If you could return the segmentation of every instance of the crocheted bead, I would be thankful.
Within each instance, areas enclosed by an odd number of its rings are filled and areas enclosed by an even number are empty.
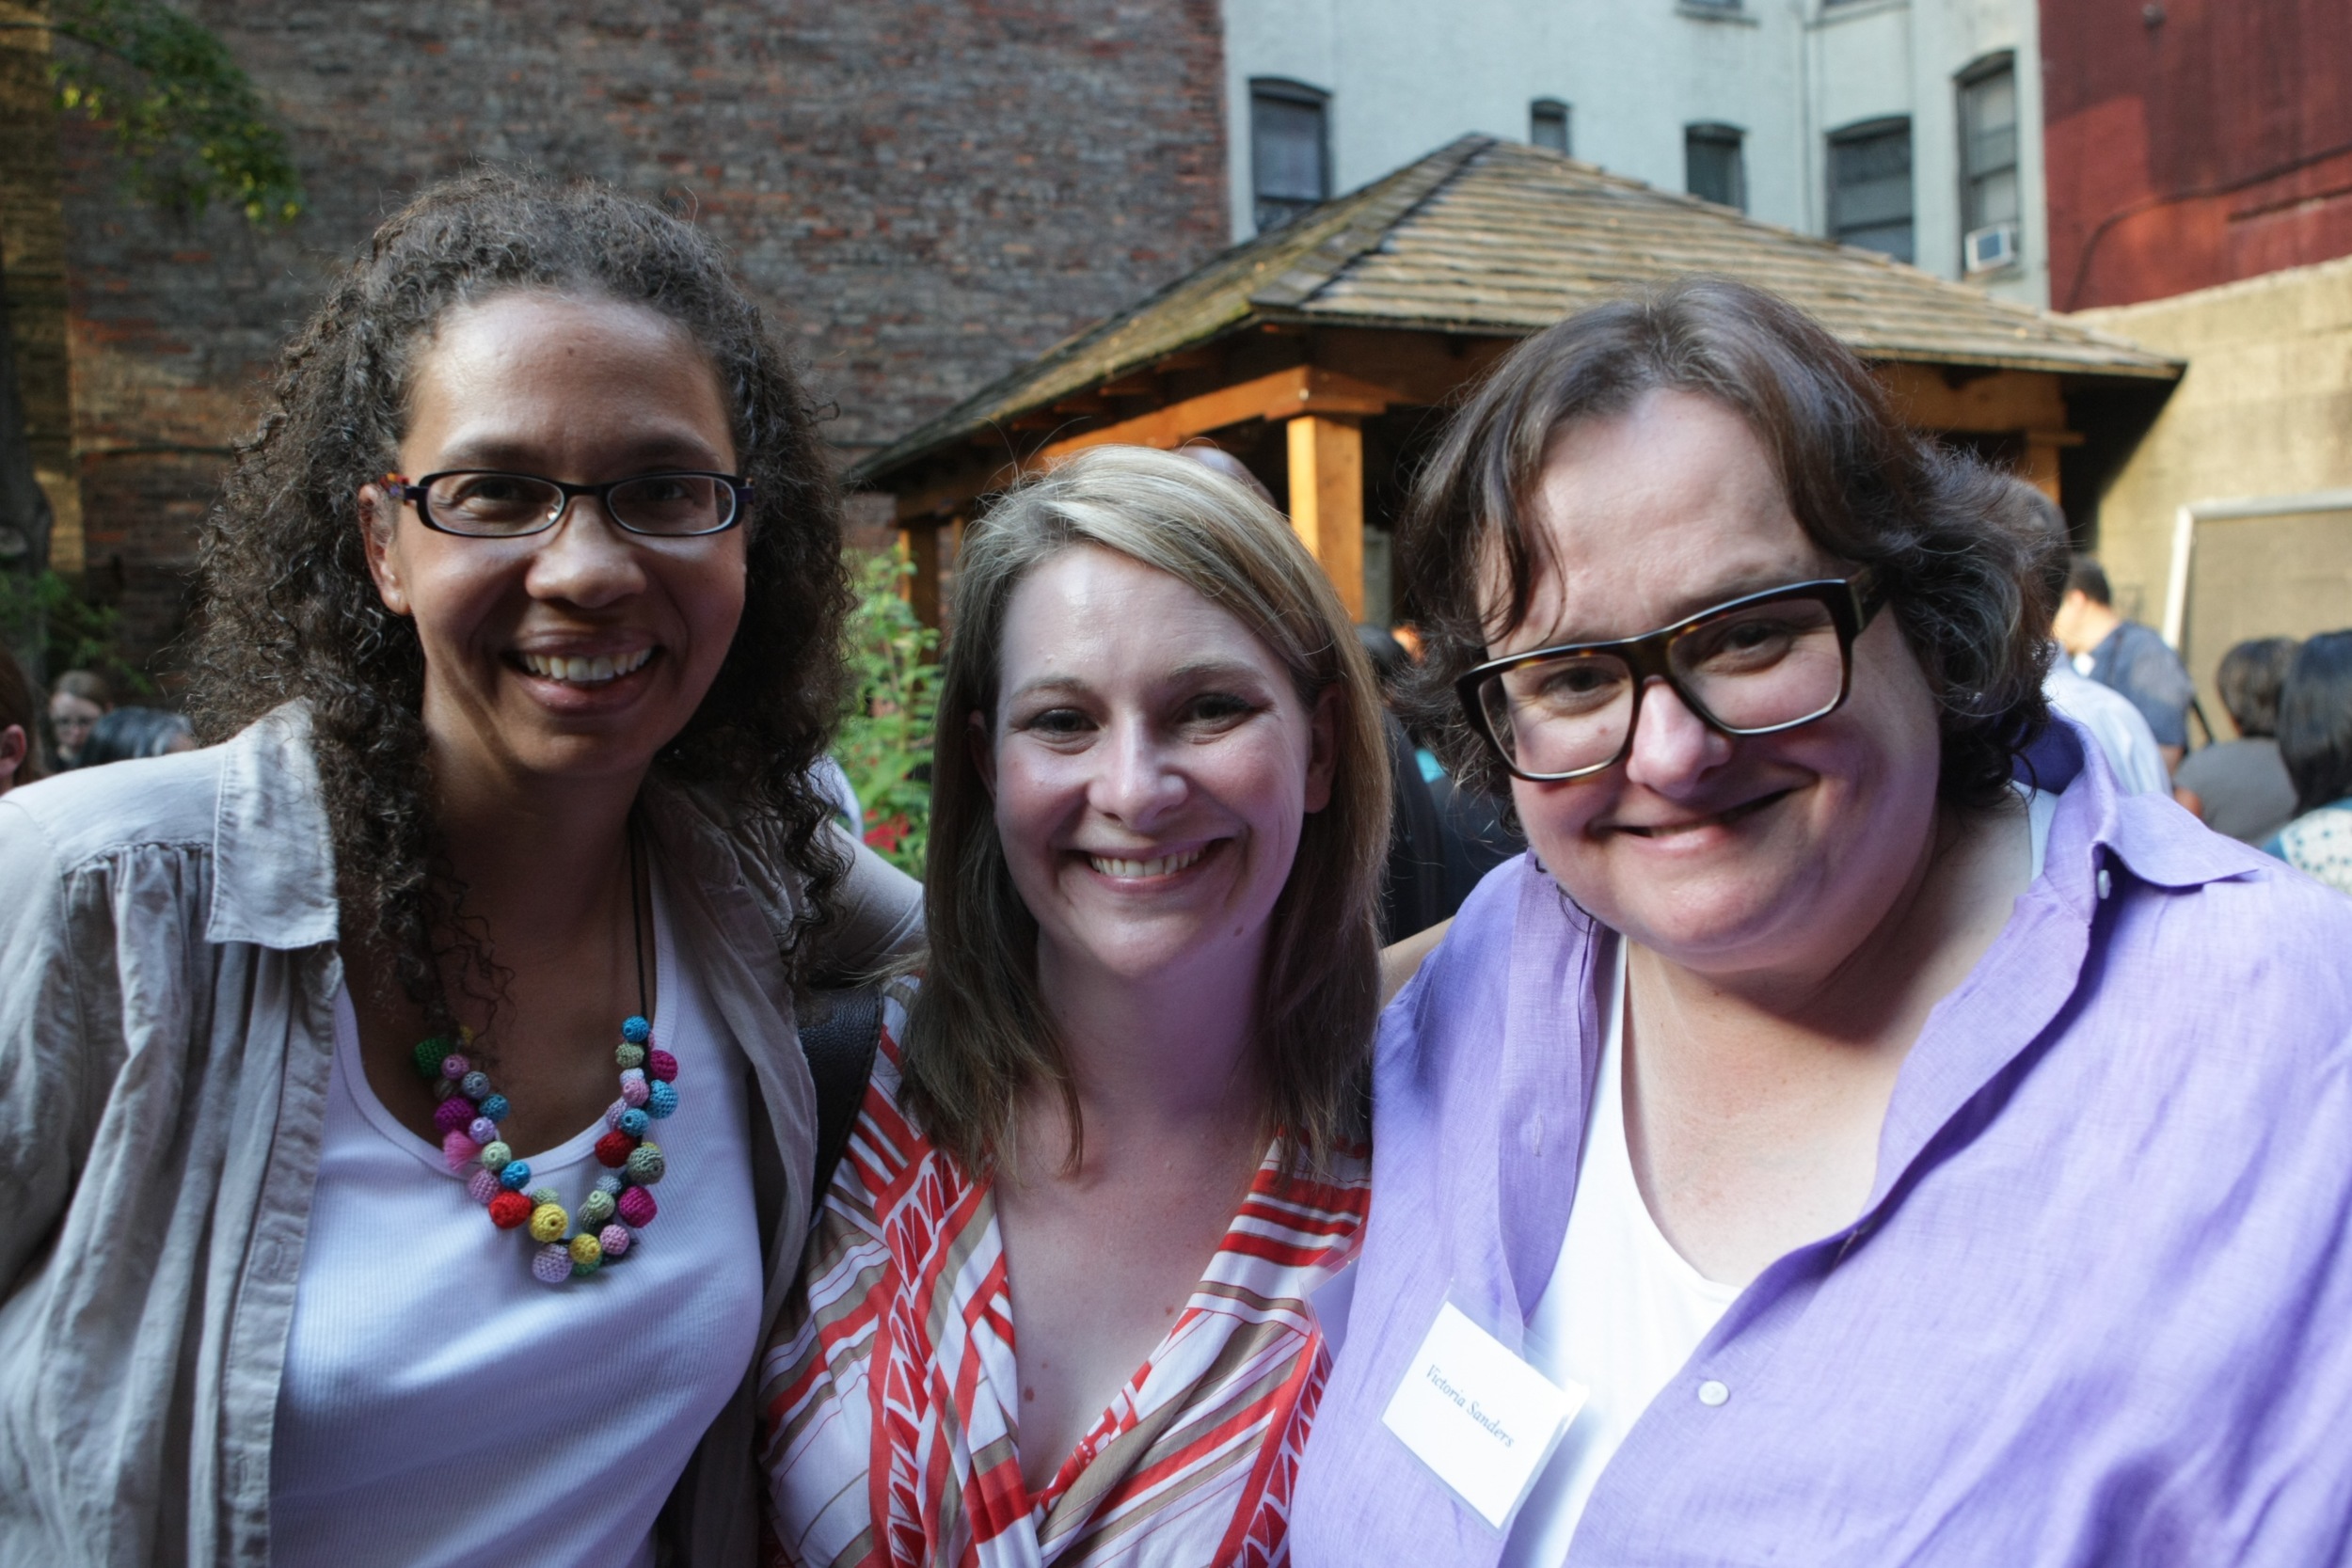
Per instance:
[[[572,1262],[568,1250],[560,1243],[552,1243],[541,1247],[533,1256],[532,1267],[534,1277],[544,1284],[554,1285],[563,1283],[572,1275]]]
[[[642,1016],[632,1015],[624,1021],[622,1027],[622,1036],[625,1042],[636,1045],[644,1045],[650,1038],[650,1022]]]
[[[595,1183],[595,1190],[616,1197],[626,1184],[624,1179],[615,1172],[608,1172],[597,1177]]]
[[[650,1078],[661,1081],[673,1081],[676,1075],[677,1066],[675,1056],[667,1051],[654,1050],[649,1052],[645,1070]]]
[[[532,1208],[528,1198],[518,1192],[502,1191],[488,1204],[488,1212],[493,1224],[502,1229],[511,1229],[522,1226],[531,1218]]]
[[[498,1140],[497,1125],[487,1117],[477,1116],[466,1130],[468,1137],[478,1146],[485,1147]]]
[[[449,1099],[458,1093],[456,1084],[437,1076],[431,1080],[430,1088],[437,1104]]]
[[[568,1250],[574,1265],[581,1265],[591,1269],[600,1262],[602,1250],[598,1237],[583,1232],[569,1238]]]
[[[630,1107],[625,1100],[616,1099],[606,1110],[603,1120],[608,1129],[617,1129],[620,1117]]]
[[[490,1082],[486,1074],[477,1069],[466,1073],[460,1083],[460,1090],[469,1098],[478,1102],[486,1099],[491,1093]]]
[[[607,1260],[615,1259],[627,1254],[632,1243],[631,1234],[624,1225],[608,1223],[599,1232],[597,1238],[602,1254]]]
[[[494,1173],[477,1168],[469,1180],[468,1192],[470,1198],[479,1205],[490,1205],[503,1190]]]
[[[520,1160],[511,1160],[499,1170],[499,1176],[501,1185],[512,1191],[519,1192],[528,1186],[531,1171],[528,1163]]]
[[[666,1170],[666,1164],[660,1149],[657,1145],[647,1142],[641,1145],[627,1157],[626,1172],[632,1182],[646,1186],[658,1183]]]
[[[530,1220],[530,1230],[534,1240],[544,1243],[561,1241],[569,1227],[569,1216],[559,1203],[542,1203],[532,1210]]]
[[[609,1222],[617,1211],[613,1195],[599,1191],[592,1191],[582,1200],[578,1213],[582,1228],[600,1227]]]
[[[630,1069],[620,1074],[620,1096],[628,1107],[644,1105],[650,1094],[644,1072],[640,1069]]]
[[[462,1053],[453,1052],[442,1059],[439,1069],[442,1077],[453,1082],[462,1083],[471,1070],[471,1064]]]
[[[656,1081],[650,1085],[648,1101],[645,1109],[650,1116],[658,1118],[666,1117],[675,1111],[678,1101],[677,1092],[671,1082]]]
[[[595,1154],[599,1163],[609,1167],[620,1167],[628,1162],[635,1146],[635,1141],[616,1131],[601,1136],[595,1147]]]
[[[501,1094],[493,1093],[478,1104],[479,1113],[495,1122],[501,1122],[512,1113],[508,1099]]]
[[[437,1107],[434,1119],[437,1129],[442,1133],[460,1132],[467,1128],[476,1114],[474,1106],[460,1095],[453,1095]]]
[[[479,1157],[484,1168],[495,1173],[500,1172],[513,1160],[511,1148],[502,1141],[494,1141],[483,1148]]]
[[[645,1110],[632,1108],[624,1112],[617,1121],[616,1131],[631,1138],[643,1138],[650,1120]]]
[[[543,1205],[561,1204],[561,1195],[555,1188],[546,1186],[530,1189],[527,1195],[535,1209]]]
[[[615,1051],[615,1061],[618,1068],[624,1070],[643,1067],[645,1054],[644,1048],[639,1044],[624,1043]]]
[[[443,1136],[442,1151],[446,1166],[452,1173],[460,1170],[477,1158],[480,1148],[465,1130],[452,1130]]]
[[[641,1228],[651,1223],[658,1213],[658,1206],[651,1192],[643,1187],[630,1187],[620,1196],[616,1207],[620,1218],[629,1226]]]
[[[419,1042],[413,1049],[412,1061],[421,1076],[430,1079],[438,1077],[441,1064],[456,1047],[447,1037],[437,1036]]]

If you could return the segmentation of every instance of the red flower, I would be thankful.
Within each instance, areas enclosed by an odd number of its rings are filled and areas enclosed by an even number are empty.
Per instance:
[[[866,830],[864,836],[866,845],[883,853],[894,852],[910,832],[911,825],[907,817],[901,813],[876,823]]]

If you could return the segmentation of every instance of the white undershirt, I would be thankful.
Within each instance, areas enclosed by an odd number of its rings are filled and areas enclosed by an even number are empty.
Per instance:
[[[764,1279],[753,1189],[742,1058],[714,1023],[698,976],[675,961],[666,904],[656,878],[654,933],[659,990],[652,1042],[678,1058],[678,1110],[652,1126],[669,1168],[653,1191],[660,1211],[625,1259],[552,1289],[532,1278],[528,1232],[497,1230],[433,1147],[394,1120],[366,1083],[348,991],[336,999],[336,1043],[315,1194],[284,1364],[272,1452],[272,1558],[282,1564],[372,1565],[651,1564],[653,1521],[707,1428],[740,1385],[756,1349]],[[573,1212],[603,1169],[592,1157],[601,1120],[549,1153],[528,1153],[532,1187],[554,1187]]]
[[[1557,1384],[1578,1383],[1590,1393],[1512,1525],[1500,1568],[1556,1568],[1565,1561],[1575,1528],[1601,1472],[1653,1399],[1677,1374],[1744,1287],[1708,1279],[1678,1253],[1659,1228],[1635,1180],[1626,1134],[1623,1094],[1627,943],[1613,938],[1597,1001],[1607,1026],[1569,1223],[1555,1269],[1525,1331],[1525,1355],[1532,1367]],[[2057,795],[2021,789],[2027,799],[2032,877],[2042,873]]]

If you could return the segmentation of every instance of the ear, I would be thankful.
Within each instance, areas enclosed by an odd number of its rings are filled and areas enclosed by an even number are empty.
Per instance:
[[[992,734],[984,716],[977,709],[968,714],[966,738],[969,754],[985,788],[993,800],[996,787],[996,773]]]
[[[411,612],[393,544],[396,537],[399,505],[389,494],[373,483],[360,487],[357,499],[361,538],[369,570],[384,604],[393,614],[405,617]]]
[[[0,729],[0,792],[5,792],[13,785],[16,777],[29,752],[29,740],[24,726],[12,724]]]
[[[1335,684],[1320,693],[1311,716],[1310,730],[1311,748],[1305,783],[1305,810],[1311,814],[1323,810],[1330,801],[1336,767],[1336,735],[1341,690]]]

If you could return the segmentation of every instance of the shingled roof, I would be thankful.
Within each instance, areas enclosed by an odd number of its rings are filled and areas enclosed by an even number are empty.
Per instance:
[[[1266,323],[1365,327],[1514,338],[1526,336],[1588,306],[1692,272],[1728,275],[1777,292],[1811,314],[1870,359],[2171,380],[2178,363],[2042,312],[2005,303],[1877,254],[1808,236],[1523,144],[1472,135],[1216,258],[1124,311],[1083,331],[855,466],[850,483],[868,485],[906,464],[991,426],[1152,364],[1165,356]]]

